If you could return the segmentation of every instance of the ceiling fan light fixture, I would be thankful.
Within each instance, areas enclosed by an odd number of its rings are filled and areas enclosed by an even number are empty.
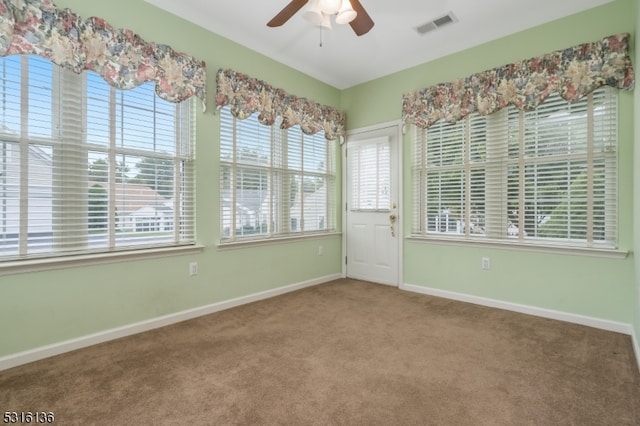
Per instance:
[[[349,23],[355,19],[358,13],[353,9],[349,0],[343,0],[342,5],[337,15],[335,20],[337,24],[345,24]]]
[[[332,29],[330,15],[323,13],[322,14],[322,20],[320,24],[318,26],[325,29],[330,30]]]
[[[319,0],[319,5],[322,11],[323,12],[328,15],[333,15],[337,13],[341,8],[343,1],[344,0]]]
[[[323,23],[323,19],[324,19],[322,10],[320,6],[320,0],[311,0],[309,6],[303,14],[303,18],[315,26],[321,26]]]

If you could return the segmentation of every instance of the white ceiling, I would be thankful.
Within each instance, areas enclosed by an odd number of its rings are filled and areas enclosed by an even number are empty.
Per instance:
[[[299,11],[281,27],[269,28],[265,24],[288,4],[290,0],[144,0],[149,3],[265,55],[339,89],[344,89],[538,25],[613,1],[605,0],[359,0],[375,23],[373,30],[358,38],[349,25],[335,25],[329,32],[312,26],[302,17],[305,7]],[[458,21],[423,35],[418,34],[415,28],[451,11]]]

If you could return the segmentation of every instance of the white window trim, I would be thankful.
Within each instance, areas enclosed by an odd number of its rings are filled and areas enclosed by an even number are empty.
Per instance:
[[[432,237],[428,238],[415,236],[410,236],[405,239],[412,243],[441,245],[463,247],[467,248],[474,247],[505,250],[565,255],[575,255],[605,258],[624,259],[628,257],[630,251],[617,249],[600,249],[576,247],[556,246],[515,242],[482,240],[472,241],[441,237],[437,238]]]
[[[204,246],[196,244],[190,245],[162,247],[143,247],[132,250],[123,250],[105,253],[71,255],[52,257],[35,258],[0,262],[0,276],[32,272],[37,272],[72,268],[76,267],[118,263],[129,261],[135,261],[170,257],[191,255],[200,253],[204,250]]]
[[[282,244],[329,238],[342,236],[342,232],[334,231],[311,231],[302,235],[294,235],[275,237],[266,237],[262,239],[240,240],[225,242],[220,242],[216,247],[217,249],[222,251],[235,249]]]

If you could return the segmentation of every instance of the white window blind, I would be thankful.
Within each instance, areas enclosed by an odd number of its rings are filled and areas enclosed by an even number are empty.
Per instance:
[[[570,104],[555,94],[533,111],[520,111],[511,107],[488,116],[473,114],[454,124],[438,123],[426,130],[416,129],[412,169],[414,211],[412,232],[414,236],[478,240],[505,240],[527,244],[553,245],[598,248],[617,248],[617,98],[614,89],[600,88],[580,101]]]
[[[389,138],[381,138],[376,141],[366,141],[366,143],[349,143],[347,159],[351,171],[350,188],[351,199],[348,204],[349,210],[370,210],[374,211],[385,210],[390,210],[390,176],[390,146]]]
[[[47,257],[73,254],[189,244],[194,242],[193,158],[194,119],[191,100],[176,105],[155,97],[153,84],[147,84],[125,91],[112,88],[102,78],[91,72],[76,74],[65,70],[38,56],[9,56],[0,60],[0,260],[9,260],[43,256]]]
[[[255,115],[243,120],[238,120],[231,115],[229,108],[225,107],[220,111],[221,123],[220,157],[221,163],[221,242],[243,240],[266,239],[289,235],[306,235],[335,229],[335,142],[325,140],[323,132],[305,136],[298,126],[283,130],[279,128],[279,122],[270,127],[260,124]]]

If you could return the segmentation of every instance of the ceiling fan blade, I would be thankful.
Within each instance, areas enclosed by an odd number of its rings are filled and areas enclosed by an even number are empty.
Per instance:
[[[357,16],[354,20],[350,22],[350,25],[354,31],[358,36],[364,35],[372,29],[374,25],[374,22],[361,4],[359,0],[350,0],[353,9],[357,12]]]
[[[309,1],[307,0],[292,0],[289,4],[282,9],[278,14],[267,23],[267,26],[271,27],[275,27],[283,25],[286,22],[298,11]]]

